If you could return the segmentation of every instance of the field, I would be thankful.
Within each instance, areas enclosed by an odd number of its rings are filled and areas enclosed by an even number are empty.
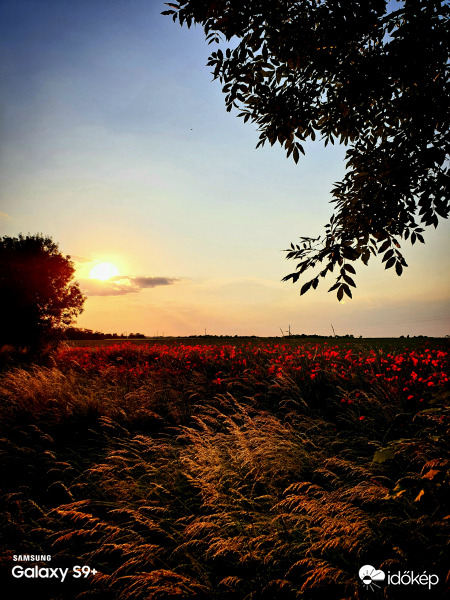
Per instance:
[[[0,374],[1,478],[1,585],[6,598],[141,600],[178,598],[239,600],[444,598],[448,594],[449,478],[448,340],[241,340],[232,338],[225,340],[162,340],[135,344],[99,343],[63,347],[45,365],[9,366]],[[65,581],[12,577],[13,555],[51,555],[51,562],[38,565],[70,569]],[[383,570],[392,580],[362,582],[357,573],[364,564]],[[86,565],[97,573],[74,579],[72,567]],[[422,577],[396,584],[394,574],[413,573]]]

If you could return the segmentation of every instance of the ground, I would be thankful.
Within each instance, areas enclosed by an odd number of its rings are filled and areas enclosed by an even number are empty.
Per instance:
[[[446,594],[449,479],[448,341],[441,339],[368,340],[232,339],[163,340],[134,343],[94,343],[64,347],[44,365],[8,366],[0,376],[2,555],[2,581],[14,596],[21,592],[51,600],[63,599],[233,598],[237,599],[350,598],[388,598],[442,598]],[[27,554],[52,555],[38,566],[69,569],[66,579],[13,577],[12,570],[15,556]],[[357,573],[366,564],[392,578],[367,587]],[[430,580],[396,585],[393,573],[435,574],[439,581]],[[90,567],[87,577],[74,578],[73,566]]]

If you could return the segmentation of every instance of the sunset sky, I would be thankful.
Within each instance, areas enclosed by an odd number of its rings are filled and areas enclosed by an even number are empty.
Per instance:
[[[0,120],[0,236],[41,232],[52,237],[77,265],[77,278],[88,299],[77,325],[95,330],[167,335],[214,334],[277,336],[290,325],[292,333],[333,333],[369,336],[429,335],[442,336],[450,333],[449,287],[449,223],[426,232],[426,245],[404,246],[408,268],[401,278],[376,261],[359,267],[354,299],[339,303],[334,293],[326,293],[335,280],[324,281],[316,291],[299,297],[299,286],[279,281],[296,267],[294,262],[285,260],[283,250],[302,235],[320,235],[331,214],[330,189],[344,175],[344,147],[324,148],[320,142],[305,144],[306,154],[297,165],[277,146],[254,150],[259,137],[254,127],[226,111],[220,84],[213,81],[206,63],[210,51],[201,28],[187,30],[160,14],[166,7],[158,0],[4,0],[0,6],[0,80],[2,92]],[[104,261],[116,266],[117,274],[104,281],[90,277],[91,269]]]

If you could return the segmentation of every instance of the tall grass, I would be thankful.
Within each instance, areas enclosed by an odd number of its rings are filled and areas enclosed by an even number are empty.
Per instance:
[[[22,592],[49,600],[84,598],[145,600],[172,598],[213,599],[372,598],[358,580],[358,568],[367,563],[386,571],[409,570],[439,574],[440,583],[435,590],[407,589],[408,598],[444,598],[448,564],[449,504],[449,412],[446,402],[446,350],[369,352],[354,345],[338,350],[311,345],[296,353],[290,348],[197,346],[193,347],[140,346],[64,350],[50,367],[15,368],[3,374],[0,381],[2,579],[16,597]],[[52,554],[51,566],[89,565],[98,572],[85,580],[69,579],[65,582],[12,580],[13,554]],[[384,598],[403,598],[406,590],[384,586]]]

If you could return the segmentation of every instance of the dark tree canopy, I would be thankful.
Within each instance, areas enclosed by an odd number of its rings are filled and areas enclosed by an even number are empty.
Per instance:
[[[0,313],[1,317],[0,338],[0,346],[6,344],[37,349],[49,341],[58,339],[62,331],[73,322],[75,317],[82,312],[85,299],[80,290],[77,282],[73,280],[74,268],[69,256],[65,256],[59,251],[58,246],[51,238],[40,235],[29,235],[25,237],[20,234],[18,238],[8,237],[0,238]]]
[[[337,281],[329,290],[337,290],[338,300],[345,293],[351,297],[355,260],[367,264],[372,255],[382,255],[386,268],[394,267],[399,276],[407,265],[400,251],[400,240],[423,241],[423,226],[437,226],[439,219],[448,217],[449,147],[449,1],[407,0],[395,3],[397,10],[389,10],[385,0],[180,0],[165,11],[182,25],[202,24],[208,43],[219,43],[219,48],[211,54],[208,64],[223,85],[227,110],[238,109],[240,117],[256,124],[260,132],[259,145],[280,143],[296,163],[303,152],[302,142],[319,137],[326,145],[337,141],[346,145],[346,175],[332,190],[334,212],[321,237],[304,237],[287,251],[287,258],[299,260],[295,271],[283,279],[295,282],[308,270],[312,277],[301,287],[301,293],[318,286],[319,280],[338,267]]]

